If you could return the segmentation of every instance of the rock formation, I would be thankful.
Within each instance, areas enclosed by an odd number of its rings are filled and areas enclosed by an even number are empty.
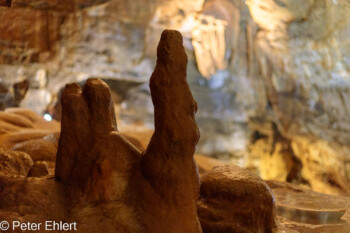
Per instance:
[[[48,165],[50,174],[54,174],[54,162],[56,157],[57,147],[57,143],[59,135],[59,123],[55,121],[47,122],[43,118],[32,111],[19,108],[10,108],[0,112],[0,147],[5,149],[12,153],[22,153],[29,157],[32,162],[41,161],[46,161]]]
[[[171,232],[175,233],[228,232],[262,232],[271,233],[275,231],[275,221],[273,197],[264,181],[237,167],[222,167],[206,173],[200,189],[198,169],[194,160],[195,147],[200,135],[194,117],[197,107],[186,81],[186,70],[187,58],[183,47],[181,34],[176,31],[164,30],[159,44],[157,65],[150,80],[150,85],[155,111],[155,130],[147,146],[146,150],[142,152],[127,140],[118,130],[110,91],[107,85],[99,79],[88,79],[82,90],[78,84],[68,84],[62,94],[62,120],[56,160],[55,178],[50,174],[46,162],[38,161],[35,164],[25,152],[6,152],[15,156],[20,155],[30,161],[26,167],[16,170],[17,163],[8,163],[1,167],[4,174],[19,173],[23,176],[5,176],[0,174],[1,193],[0,204],[0,218],[8,221],[17,220],[24,222],[43,222],[49,219],[70,223],[76,222],[78,232],[158,233]],[[17,150],[26,150],[34,159],[39,151],[26,149],[41,143],[35,140],[26,140],[23,146],[13,147]],[[55,143],[55,135],[51,134],[43,139]],[[41,160],[51,161],[51,156],[39,156]],[[42,152],[50,154],[43,145]],[[241,214],[241,207],[245,207],[245,212]],[[223,221],[217,222],[217,217]]]
[[[54,121],[50,122],[45,121],[41,116],[39,116],[34,112],[26,109],[16,108],[7,108],[4,112],[0,112],[0,147],[10,149],[14,147],[19,146],[18,143],[24,142],[28,140],[45,139],[49,141],[54,142],[53,137],[57,137],[57,133],[59,132],[59,123]]]
[[[294,157],[300,162],[301,168],[299,174],[310,186],[313,190],[330,194],[350,195],[349,154],[349,105],[347,100],[349,96],[349,65],[347,61],[350,53],[349,46],[349,31],[349,19],[350,3],[346,0],[331,1],[325,0],[304,2],[268,0],[264,1],[254,0],[247,1],[252,17],[260,29],[255,36],[256,59],[260,67],[261,85],[265,86],[265,91],[258,91],[258,98],[262,100],[261,106],[265,108],[263,112],[259,112],[250,120],[261,125],[255,129],[266,136],[266,122],[274,122],[281,136],[290,141],[285,154],[287,164],[290,159],[288,152],[292,151]]]
[[[141,158],[139,172],[143,179],[134,181],[132,193],[136,193],[139,189],[144,194],[143,198],[139,199],[137,204],[141,205],[140,201],[148,205],[147,210],[143,210],[147,229],[151,232],[157,232],[161,233],[163,229],[169,228],[173,232],[201,232],[201,228],[197,218],[196,205],[199,189],[199,179],[195,163],[193,157],[195,150],[195,146],[199,139],[199,131],[195,122],[194,115],[197,110],[197,105],[192,96],[186,80],[186,75],[187,57],[184,50],[182,36],[178,31],[165,31],[162,34],[161,38],[157,51],[158,57],[156,67],[150,79],[150,86],[155,112],[155,131],[150,141],[146,150]],[[152,229],[154,224],[159,224],[159,219],[163,219],[161,229]],[[174,219],[180,219],[186,216],[180,223]],[[152,210],[148,208],[152,206]],[[166,213],[163,211],[167,209]]]
[[[302,188],[300,185],[275,181],[267,181],[274,195],[276,202],[276,211],[279,219],[278,223],[280,232],[297,233],[305,232],[310,233],[326,232],[327,233],[345,233],[350,232],[350,197],[328,195],[314,192],[309,189]]]
[[[27,177],[29,171],[33,165],[33,162],[29,155],[25,153],[21,152],[15,152],[10,150],[6,150],[2,148],[0,148],[0,175],[3,176],[20,176]]]
[[[295,167],[299,167],[298,177],[315,190],[336,194],[349,193],[342,184],[349,186],[350,176],[349,145],[349,105],[346,100],[349,96],[349,40],[350,24],[349,17],[350,5],[348,0],[307,0],[303,1],[257,0],[238,1],[234,0],[149,0],[145,1],[101,0],[58,1],[54,0],[1,0],[0,5],[0,60],[2,81],[0,85],[0,109],[18,104],[30,80],[38,70],[44,69],[48,71],[49,84],[47,91],[54,94],[67,83],[86,81],[88,76],[143,83],[142,88],[133,88],[128,94],[120,111],[124,119],[146,120],[149,125],[153,120],[153,108],[147,82],[153,70],[156,57],[155,53],[159,35],[164,28],[174,28],[183,32],[186,51],[189,56],[188,81],[199,106],[197,121],[203,135],[197,146],[198,153],[232,161],[236,164],[260,171],[265,177],[267,164],[276,167],[280,164],[288,170],[267,174],[271,177],[290,180]],[[270,146],[271,138],[261,128],[249,127],[253,121],[269,122],[277,126],[281,135],[290,142],[286,154],[281,143]],[[268,141],[258,140],[255,151],[249,151],[249,137],[257,131],[267,137]],[[21,70],[26,78],[15,81],[13,76]],[[17,96],[12,94],[15,83],[19,84]],[[337,171],[335,175],[328,161],[333,161]],[[267,153],[254,153],[263,147],[268,148]],[[212,77],[208,80],[203,79],[203,75]],[[337,178],[327,179],[329,175]]]
[[[225,165],[227,166],[216,167],[210,172],[201,177],[200,200],[198,203],[198,213],[204,233],[217,233],[238,232],[247,233],[274,232],[276,228],[275,219],[274,199],[270,189],[264,181],[256,175],[234,165]]]
[[[143,232],[162,232],[171,230],[173,232],[201,232],[196,212],[196,202],[199,190],[199,182],[193,157],[195,146],[200,136],[194,118],[196,104],[192,97],[186,81],[186,70],[187,58],[182,45],[182,36],[177,32],[165,31],[162,35],[158,48],[158,61],[150,82],[151,90],[155,107],[155,131],[146,151],[142,153],[118,133],[114,110],[108,86],[99,80],[88,79],[82,91],[77,84],[67,85],[62,95],[62,128],[57,155],[56,170],[56,178],[63,183],[79,188],[88,201],[117,201],[129,204],[130,211],[136,214],[133,218],[140,219],[140,226]]]
[[[42,177],[50,174],[49,173],[49,172],[47,163],[44,161],[39,161],[35,163],[34,164],[29,171],[28,176],[29,177]]]

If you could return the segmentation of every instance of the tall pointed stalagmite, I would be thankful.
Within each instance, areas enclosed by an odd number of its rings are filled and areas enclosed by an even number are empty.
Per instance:
[[[62,94],[62,115],[61,130],[56,161],[55,179],[46,176],[25,178],[33,162],[26,164],[22,160],[17,163],[5,163],[7,169],[0,177],[0,218],[10,222],[20,219],[24,222],[43,222],[50,220],[66,223],[76,223],[76,232],[93,233],[107,232],[120,233],[229,233],[239,232],[260,233],[276,233],[274,197],[266,183],[257,176],[236,166],[223,166],[207,172],[202,178],[201,187],[194,158],[195,147],[199,138],[199,133],[194,117],[197,107],[186,80],[186,69],[187,59],[182,42],[182,35],[176,31],[166,30],[162,34],[158,49],[158,60],[150,81],[151,94],[155,109],[155,131],[145,151],[141,153],[118,132],[111,94],[107,85],[99,79],[88,79],[82,90],[78,84],[68,84]],[[22,164],[26,168],[23,176],[8,176],[8,171]],[[3,119],[12,120],[15,118],[3,114]]]
[[[125,213],[129,213],[125,219],[138,223],[137,232],[150,233],[202,233],[198,219],[196,206],[199,190],[199,179],[196,165],[193,158],[196,144],[199,138],[199,132],[194,117],[197,106],[192,96],[186,80],[187,57],[185,53],[181,34],[177,31],[165,30],[162,35],[158,48],[158,58],[156,67],[150,81],[151,94],[155,109],[155,132],[145,152],[141,153],[122,136],[118,132],[109,88],[103,81],[96,79],[88,79],[82,91],[78,84],[67,85],[62,95],[62,116],[61,133],[57,155],[56,172],[56,178],[64,184],[69,185],[71,190],[78,190],[85,201],[114,201],[123,205],[125,209],[116,209],[116,216],[121,216]],[[118,229],[128,229],[120,232],[133,232],[133,226],[123,226],[128,223],[124,221],[114,221]]]
[[[146,225],[147,232],[153,233],[172,232],[185,232],[190,233],[201,232],[201,228],[197,218],[196,203],[199,191],[199,180],[196,166],[193,157],[199,137],[199,131],[194,116],[197,109],[197,105],[193,98],[186,80],[186,75],[187,57],[183,45],[182,35],[177,31],[165,30],[161,36],[157,51],[158,56],[157,60],[157,64],[150,80],[150,86],[152,98],[155,110],[155,131],[141,161],[141,168],[142,175],[149,185],[147,186],[143,184],[139,186],[143,187],[144,199],[149,207],[147,214],[143,215]],[[158,230],[153,227],[156,224],[161,226]]]

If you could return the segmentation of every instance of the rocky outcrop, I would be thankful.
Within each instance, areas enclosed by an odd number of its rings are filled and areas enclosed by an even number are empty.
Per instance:
[[[35,163],[34,164],[29,171],[28,176],[29,177],[42,177],[50,174],[49,173],[49,172],[47,163],[44,161],[39,161]]]
[[[347,79],[349,75],[349,2],[345,0],[309,0],[305,1],[251,0],[247,1],[225,0],[149,0],[145,1],[105,0],[79,0],[75,1],[39,0],[2,0],[0,4],[0,59],[1,67],[0,108],[17,105],[23,95],[13,95],[15,83],[22,83],[21,92],[26,89],[22,79],[14,81],[14,75],[23,69],[24,81],[30,81],[37,71],[43,69],[47,70],[49,81],[47,91],[54,94],[66,83],[84,81],[89,77],[99,77],[144,83],[128,91],[120,109],[123,120],[153,122],[153,107],[148,86],[148,78],[151,74],[155,63],[157,42],[163,28],[175,28],[183,32],[186,51],[189,56],[188,81],[199,107],[196,119],[203,135],[197,146],[198,153],[223,159],[258,172],[263,176],[280,180],[299,180],[316,190],[333,194],[348,193],[343,185],[349,187],[350,174],[349,145],[349,107],[347,103],[349,83]],[[266,123],[276,125],[282,141],[274,142],[274,132],[266,133],[264,127]],[[264,137],[252,142],[248,139],[257,132]],[[338,172],[334,173],[328,162],[333,160]],[[312,162],[304,157],[302,151],[312,154]]]
[[[32,160],[29,155],[23,152],[15,152],[13,151],[0,148],[0,176],[18,176],[27,177],[28,173],[30,169],[33,165],[34,164]]]
[[[234,165],[225,165],[227,166],[216,167],[210,172],[201,177],[200,199],[198,203],[198,213],[204,233],[216,233],[239,232],[246,233],[273,232],[277,229],[275,221],[275,213],[274,200],[270,189],[264,181],[256,175]]]

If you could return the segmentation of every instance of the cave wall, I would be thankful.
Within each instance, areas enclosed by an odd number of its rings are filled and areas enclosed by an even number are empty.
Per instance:
[[[261,125],[269,116],[283,138],[287,138],[291,142],[285,147],[290,147],[294,155],[302,164],[301,173],[306,182],[313,188],[318,191],[337,193],[332,187],[336,186],[345,192],[349,192],[348,182],[349,178],[349,129],[348,125],[349,113],[349,84],[348,80],[350,67],[349,58],[350,51],[349,42],[350,28],[349,19],[350,1],[344,1],[258,1],[247,1],[252,16],[260,29],[255,38],[256,55],[260,68],[260,78],[265,87],[265,93],[259,93],[261,98],[265,98],[268,104],[267,111],[257,114],[252,120],[254,125]]]
[[[68,82],[83,81],[90,77],[95,77],[127,83],[129,90],[119,101],[120,107],[118,111],[121,119],[130,123],[142,121],[152,127],[153,111],[148,84],[156,59],[156,46],[163,28],[177,29],[183,33],[185,50],[189,58],[187,71],[188,81],[199,108],[196,118],[201,130],[201,139],[197,147],[197,152],[233,162],[256,171],[265,179],[287,180],[311,186],[314,190],[336,194],[349,193],[350,167],[349,146],[349,125],[347,121],[350,110],[347,101],[349,93],[350,47],[349,0],[310,0],[306,1],[272,0],[263,1],[259,0],[153,0],[141,1],[113,0],[67,1],[43,0],[32,1],[20,0],[0,1],[0,43],[1,106],[8,104],[8,96],[14,83],[27,79],[29,83],[34,79],[38,70],[45,70],[49,80],[46,89],[55,94]]]

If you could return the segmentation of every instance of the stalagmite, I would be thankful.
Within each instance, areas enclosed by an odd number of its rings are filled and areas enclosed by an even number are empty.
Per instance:
[[[61,221],[71,226],[76,226],[77,232],[92,233],[104,232],[127,233],[158,233],[263,232],[270,233],[274,232],[274,208],[273,197],[264,182],[240,168],[225,167],[205,172],[201,188],[198,171],[194,158],[195,147],[199,138],[199,131],[194,117],[197,107],[186,80],[187,57],[182,42],[182,36],[178,31],[164,30],[157,51],[158,57],[156,67],[150,79],[150,88],[155,111],[155,130],[145,151],[142,152],[118,132],[111,94],[107,85],[101,79],[88,79],[82,89],[78,84],[68,84],[62,94],[62,116],[61,129],[56,158],[55,177],[45,162],[33,162],[27,154],[19,152],[26,156],[31,163],[20,171],[22,176],[0,176],[1,191],[0,206],[0,218],[9,222],[19,219],[23,222]],[[245,212],[240,220],[241,203],[245,207]],[[213,213],[214,221],[208,221],[208,214]],[[36,145],[35,140],[28,140],[24,143]],[[259,224],[252,224],[251,218],[256,219]],[[223,220],[214,224],[216,217]],[[4,115],[4,119],[13,119],[9,117]],[[16,172],[9,163],[9,168]],[[44,161],[52,159],[43,157]],[[262,207],[255,211],[257,205]],[[251,231],[239,231],[246,229]]]
[[[155,132],[145,152],[143,154],[118,133],[112,101],[108,86],[100,80],[94,79],[88,80],[82,91],[77,84],[67,85],[62,95],[62,128],[57,155],[56,172],[56,177],[59,181],[77,188],[81,191],[85,200],[92,201],[117,201],[129,204],[128,208],[132,209],[143,228],[142,232],[158,233],[165,232],[202,232],[196,213],[196,205],[199,189],[199,180],[193,157],[196,144],[199,138],[199,132],[194,117],[197,106],[193,99],[186,80],[186,72],[187,58],[182,43],[182,35],[178,32],[165,30],[162,35],[158,48],[158,58],[157,65],[150,81],[153,102],[155,107]]]

